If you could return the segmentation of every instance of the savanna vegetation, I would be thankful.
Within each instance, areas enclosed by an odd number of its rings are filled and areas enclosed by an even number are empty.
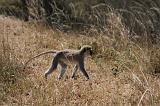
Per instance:
[[[5,106],[15,105],[16,106],[23,105],[32,106],[49,106],[58,105],[75,106],[79,105],[96,106],[143,106],[160,106],[160,24],[160,0],[154,0],[96,0],[92,1],[88,0],[34,0],[0,0],[0,83],[0,105]],[[33,56],[38,53],[52,49],[57,49],[59,50],[67,48],[76,49],[85,44],[91,45],[94,50],[93,56],[87,58],[85,63],[86,69],[91,78],[89,81],[85,81],[83,76],[78,71],[76,80],[70,79],[72,70],[72,67],[68,67],[67,71],[62,80],[56,80],[58,74],[59,74],[58,70],[51,75],[47,81],[43,77],[44,72],[47,68],[52,57],[51,55],[42,56],[29,63],[25,70],[23,69],[26,61]]]

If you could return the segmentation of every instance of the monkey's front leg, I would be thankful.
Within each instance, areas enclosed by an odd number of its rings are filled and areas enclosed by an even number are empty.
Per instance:
[[[79,66],[80,70],[86,78],[86,80],[89,80],[89,76],[86,71],[84,67],[84,62],[80,62],[82,63],[79,63]]]

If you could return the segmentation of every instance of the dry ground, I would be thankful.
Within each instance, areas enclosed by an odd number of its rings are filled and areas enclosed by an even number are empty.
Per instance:
[[[5,56],[4,55],[7,50],[9,53],[9,60],[15,59],[17,63],[12,63],[15,64],[20,65],[24,63],[31,57],[38,53],[52,49],[77,48],[81,45],[86,44],[90,44],[95,46],[96,50],[95,57],[87,57],[85,65],[86,65],[86,69],[89,74],[91,79],[89,81],[85,81],[84,78],[80,72],[78,71],[77,80],[70,79],[71,75],[71,71],[72,67],[68,67],[67,72],[62,80],[58,81],[56,79],[58,74],[58,70],[51,75],[47,81],[44,80],[43,75],[45,70],[46,70],[51,59],[51,55],[48,55],[40,57],[31,62],[24,71],[20,68],[17,73],[23,73],[21,77],[17,77],[15,81],[9,86],[0,85],[1,86],[0,105],[15,106],[54,106],[52,105],[61,106],[85,106],[83,105],[90,106],[135,106],[139,105],[148,106],[156,106],[160,105],[160,79],[156,76],[146,73],[147,68],[148,54],[145,52],[149,50],[140,48],[140,47],[127,39],[122,37],[117,42],[121,44],[117,44],[115,41],[116,37],[110,37],[96,34],[97,32],[93,30],[89,33],[85,35],[81,34],[71,33],[64,33],[58,30],[52,30],[46,27],[42,24],[25,23],[25,22],[12,18],[7,18],[0,15],[0,24],[1,56],[3,61]],[[118,30],[117,33],[113,33],[111,32],[107,34],[118,34]],[[111,25],[112,29],[117,29]],[[125,31],[122,31],[122,34],[125,34]],[[5,66],[7,67],[7,63]]]

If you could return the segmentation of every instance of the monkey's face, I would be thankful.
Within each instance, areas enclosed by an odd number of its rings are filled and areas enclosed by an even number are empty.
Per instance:
[[[91,48],[89,52],[92,57],[93,54],[93,49]]]
[[[93,50],[91,46],[87,45],[85,45],[79,50],[83,51],[81,52],[85,54],[83,55],[92,55],[93,54]]]
[[[85,51],[86,53],[84,54],[91,55],[92,57],[93,51],[93,50],[90,46],[88,49],[87,47]]]

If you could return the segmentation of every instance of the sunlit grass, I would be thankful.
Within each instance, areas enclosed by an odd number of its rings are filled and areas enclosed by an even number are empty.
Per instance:
[[[44,106],[61,105],[91,105],[95,106],[110,105],[157,105],[160,103],[159,98],[160,98],[159,85],[158,73],[154,76],[155,62],[157,68],[158,64],[159,49],[154,47],[150,48],[143,46],[137,44],[128,38],[130,33],[125,29],[118,16],[112,14],[109,20],[108,20],[110,24],[105,28],[109,30],[105,33],[98,33],[98,35],[90,33],[83,34],[67,33],[61,32],[61,31],[48,28],[49,29],[45,28],[40,25],[34,25],[30,24],[14,19],[1,17],[0,19],[1,25],[0,23],[1,47],[1,59],[0,63],[1,71],[0,69],[1,77],[0,75],[1,83],[0,104],[5,105],[40,105]],[[43,78],[44,71],[46,70],[51,59],[51,56],[44,56],[40,57],[29,63],[25,70],[22,70],[23,64],[30,58],[36,54],[40,52],[45,51],[52,49],[58,49],[73,48],[77,49],[79,47],[85,44],[92,45],[94,49],[94,53],[93,57],[88,57],[85,63],[86,69],[89,74],[91,78],[89,81],[85,81],[83,76],[79,71],[77,75],[77,80],[70,79],[72,67],[69,67],[63,79],[59,81],[56,80],[59,71],[57,70],[51,75],[47,81]],[[8,73],[7,76],[3,76],[3,73]],[[142,43],[148,44],[148,42],[144,42]]]

